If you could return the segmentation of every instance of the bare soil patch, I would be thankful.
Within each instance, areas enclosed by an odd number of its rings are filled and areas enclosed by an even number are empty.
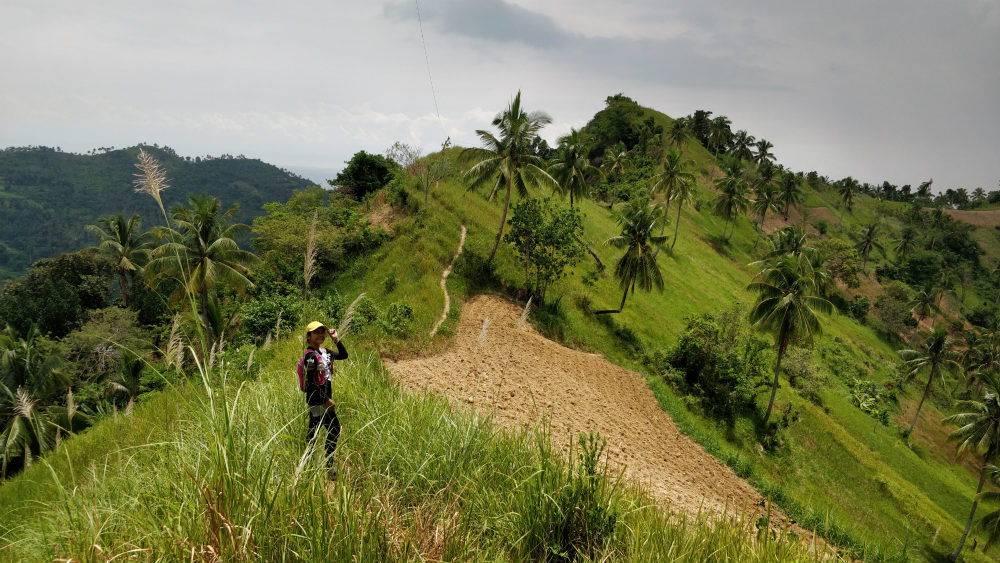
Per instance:
[[[950,210],[946,209],[945,212],[952,217],[980,228],[991,228],[1000,225],[1000,209],[975,211],[965,210]]]
[[[647,487],[655,498],[666,502],[671,510],[692,513],[706,509],[720,512],[747,509],[763,513],[764,498],[749,484],[683,434],[661,408],[641,375],[620,367],[598,355],[572,350],[545,338],[526,323],[517,328],[521,308],[497,297],[478,296],[465,303],[452,348],[437,356],[384,362],[391,374],[407,386],[443,394],[511,426],[549,421],[554,443],[568,446],[580,432],[599,432],[608,441],[606,452],[610,465]],[[772,521],[784,521],[784,517],[772,513]]]

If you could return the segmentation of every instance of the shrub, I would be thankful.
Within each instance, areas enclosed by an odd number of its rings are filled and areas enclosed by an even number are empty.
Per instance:
[[[386,333],[393,335],[397,335],[406,332],[409,328],[413,319],[413,311],[411,306],[404,302],[394,302],[385,311],[381,321],[382,326]]]
[[[812,358],[812,351],[802,348],[791,348],[783,360],[782,367],[789,379],[790,384],[799,390],[801,395],[817,406],[822,406],[822,399],[819,393],[827,384],[827,379],[817,368]]]
[[[647,365],[658,375],[665,376],[673,370],[682,375],[675,383],[683,394],[698,397],[705,412],[720,418],[732,421],[737,413],[754,408],[757,395],[769,387],[769,347],[766,341],[750,331],[741,306],[737,306],[720,314],[702,314],[689,319],[686,329],[672,350],[647,357]]]
[[[826,235],[828,231],[830,226],[830,222],[824,219],[820,219],[812,223],[812,224],[821,235]]]
[[[299,324],[303,306],[301,297],[292,295],[278,295],[272,294],[259,296],[242,306],[242,323],[240,327],[240,332],[255,338],[262,338],[269,332],[273,332],[280,318],[282,327],[294,326]]]

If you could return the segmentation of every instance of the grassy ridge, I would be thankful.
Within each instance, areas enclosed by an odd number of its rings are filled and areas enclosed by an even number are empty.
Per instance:
[[[753,520],[719,525],[704,517],[686,519],[664,515],[642,492],[586,469],[582,458],[566,460],[552,448],[544,434],[533,431],[508,432],[469,412],[456,410],[440,397],[407,394],[387,378],[375,356],[357,351],[340,371],[335,396],[345,429],[338,452],[339,481],[328,483],[321,455],[305,448],[303,400],[288,371],[302,345],[293,337],[280,342],[270,354],[260,379],[239,385],[219,383],[211,399],[194,386],[150,402],[129,421],[136,427],[155,417],[154,404],[187,404],[174,422],[145,435],[147,445],[116,448],[111,441],[89,443],[85,436],[67,443],[58,455],[0,488],[3,499],[35,497],[30,510],[3,513],[7,525],[0,535],[0,560],[110,560],[124,557],[145,560],[257,560],[329,561],[558,559],[579,549],[582,555],[607,561],[813,561],[812,546],[784,534],[758,533]],[[584,507],[592,514],[613,516],[613,525],[598,537],[567,525]],[[119,422],[105,420],[92,433],[130,434]],[[567,491],[586,492],[570,504]],[[38,487],[46,489],[45,500],[37,499]],[[93,448],[90,458],[80,449]]]
[[[839,372],[815,351],[814,358],[831,383],[822,395],[825,409],[814,407],[784,382],[778,393],[778,406],[791,405],[801,419],[787,431],[787,448],[777,454],[761,454],[749,420],[739,420],[732,429],[691,414],[690,434],[712,450],[705,440],[719,444],[721,452],[730,452],[760,476],[758,486],[763,492],[776,491],[811,515],[822,515],[834,522],[846,545],[863,546],[890,557],[907,547],[910,555],[933,560],[938,552],[948,553],[958,541],[976,484],[976,477],[949,459],[919,449],[909,450],[895,427],[883,427],[850,403],[849,376]],[[642,371],[637,359],[639,352],[670,348],[691,314],[722,309],[734,302],[750,303],[745,287],[752,273],[744,266],[754,259],[752,247],[756,234],[747,218],[740,219],[730,245],[718,239],[724,222],[709,213],[710,181],[702,174],[699,195],[701,211],[685,207],[674,253],[662,252],[659,259],[668,286],[663,293],[634,293],[620,315],[595,317],[588,311],[617,305],[622,297],[616,281],[608,274],[591,285],[583,278],[594,266],[589,257],[549,290],[550,304],[533,315],[537,326],[550,336],[576,348],[598,352],[620,365]],[[336,284],[344,292],[365,290],[379,298],[381,281],[393,271],[407,273],[409,285],[400,284],[395,291],[412,298],[420,323],[433,322],[443,303],[438,286],[440,268],[450,260],[458,241],[459,224],[467,225],[466,254],[485,256],[491,248],[499,219],[500,203],[485,202],[480,195],[466,192],[457,178],[443,181],[431,193],[430,212],[405,219],[398,230],[410,246],[389,244]],[[826,333],[815,347],[840,350],[843,363],[858,367],[857,376],[880,381],[892,374],[898,355],[871,330],[843,316],[826,318]],[[507,293],[523,284],[523,270],[503,244],[495,261],[494,284],[474,283],[460,266],[448,281],[454,302],[482,290]],[[586,225],[585,239],[610,269],[617,258],[616,250],[601,243],[618,232],[612,215],[606,208],[588,200],[579,203]],[[808,192],[807,202],[830,205],[843,222],[831,229],[842,235],[875,218],[874,200],[859,196],[851,214],[833,204],[836,194]],[[419,333],[403,346],[387,346],[389,353],[428,353],[447,337],[432,342]],[[969,561],[988,560],[988,555],[970,551],[963,556]],[[705,154],[694,152],[696,162],[705,161]],[[677,409],[687,410],[676,396]]]

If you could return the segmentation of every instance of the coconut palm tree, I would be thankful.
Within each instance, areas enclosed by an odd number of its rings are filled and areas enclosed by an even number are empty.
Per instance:
[[[595,314],[619,313],[623,310],[629,291],[633,293],[637,284],[643,291],[651,291],[654,286],[661,292],[664,286],[662,274],[656,261],[653,246],[662,244],[666,237],[654,235],[655,228],[662,219],[662,207],[651,204],[642,198],[633,198],[618,216],[618,223],[621,228],[621,234],[607,240],[606,243],[626,251],[616,264],[615,274],[623,291],[623,297],[618,310],[596,310]]]
[[[953,340],[949,336],[944,328],[936,330],[927,336],[917,349],[898,350],[899,355],[904,359],[905,375],[905,381],[909,382],[926,370],[928,374],[926,386],[907,434],[911,435],[914,429],[924,402],[928,396],[935,380],[943,377],[946,372],[959,373],[962,368],[956,360],[955,347]]]
[[[909,302],[910,309],[917,317],[919,322],[940,312],[939,303],[943,295],[943,291],[939,288],[930,285],[926,285],[915,293],[913,299]],[[934,323],[932,318],[932,329]]]
[[[682,150],[684,144],[691,135],[690,125],[688,119],[684,118],[677,118],[672,123],[666,134],[667,138],[678,150]]]
[[[724,149],[728,146],[732,135],[731,126],[731,120],[723,114],[711,120],[710,125],[710,129],[708,141],[708,148],[712,149],[714,155],[718,156],[720,149]]]
[[[866,270],[867,262],[870,254],[873,249],[878,249],[884,256],[885,252],[884,247],[878,242],[879,234],[879,226],[877,221],[863,227],[859,234],[858,241],[855,246],[863,258],[863,270]]]
[[[224,211],[219,200],[212,196],[192,196],[188,198],[190,207],[178,206],[172,210],[173,227],[162,228],[163,238],[169,241],[153,251],[152,258],[145,268],[145,274],[148,280],[171,278],[179,282],[177,298],[185,292],[198,296],[201,315],[204,323],[207,316],[208,296],[213,287],[220,283],[240,291],[244,291],[254,286],[248,277],[250,267],[258,263],[260,259],[250,252],[240,249],[234,240],[249,233],[250,227],[242,223],[229,224],[237,208],[235,204]]]
[[[916,248],[917,230],[910,226],[905,226],[900,233],[900,238],[896,240],[893,249],[898,258],[904,258],[912,252]]]
[[[803,197],[802,189],[794,174],[788,173],[783,173],[778,179],[779,200],[784,204],[783,217],[786,221],[789,219],[790,206],[799,204]]]
[[[751,148],[756,141],[755,137],[751,135],[745,130],[740,130],[733,134],[731,142],[731,147],[730,151],[733,156],[742,160],[752,161],[754,156]]]
[[[679,152],[671,148],[666,155],[663,164],[663,170],[653,177],[653,182],[651,186],[651,194],[663,193],[665,202],[668,206],[678,196],[680,191],[686,192],[685,199],[690,200],[694,188],[695,176],[690,170],[693,165],[693,161],[683,158]],[[661,222],[661,237],[664,233],[666,222],[665,220]],[[680,216],[680,209],[683,201],[678,203],[678,223]],[[674,243],[676,242],[677,226],[675,224],[675,234]]]
[[[672,200],[677,203],[677,218],[675,224],[675,233],[670,248],[672,252],[678,237],[678,232],[682,206],[686,203],[690,203],[694,200],[694,196],[696,188],[696,184],[694,180],[681,182],[673,191],[673,196]]]
[[[719,192],[715,199],[714,212],[725,219],[724,231],[722,235],[724,240],[729,240],[726,235],[730,221],[734,222],[733,232],[735,229],[735,218],[749,207],[750,201],[748,196],[749,186],[746,176],[746,171],[742,162],[737,159],[726,159],[721,165],[726,175],[715,182]]]
[[[853,200],[855,196],[860,188],[860,186],[856,180],[850,177],[842,179],[838,184],[838,191],[849,213],[851,213],[853,209]]]
[[[608,147],[605,151],[601,167],[605,177],[610,179],[609,182],[611,190],[609,209],[613,209],[616,197],[618,185],[622,175],[631,167],[631,163],[628,157],[628,153],[624,143],[620,142],[615,145]]]
[[[778,190],[769,182],[756,181],[753,188],[754,200],[750,207],[751,213],[757,216],[758,236],[755,242],[754,247],[755,249],[763,233],[763,225],[768,211],[779,212]]]
[[[129,277],[141,269],[149,258],[150,252],[154,245],[154,238],[151,232],[141,233],[141,217],[134,213],[127,221],[122,214],[99,217],[97,225],[87,225],[85,229],[99,237],[98,250],[110,258],[118,275],[123,307],[128,307],[129,287]]]
[[[773,162],[775,158],[773,153],[769,150],[773,148],[773,144],[763,138],[758,140],[755,145],[756,149],[756,153],[753,160],[759,165],[762,165],[765,161]]]
[[[552,176],[558,183],[557,188],[563,195],[568,193],[570,200],[570,208],[574,207],[574,198],[580,198],[584,197],[587,185],[600,174],[599,170],[590,163],[579,130],[571,129],[571,133],[559,139],[560,145],[556,152],[556,157],[549,169]]]
[[[483,129],[476,132],[484,146],[464,149],[460,158],[472,164],[463,176],[470,181],[469,190],[486,185],[489,189],[488,199],[492,200],[502,190],[504,194],[504,205],[496,240],[487,260],[492,262],[502,237],[510,202],[511,193],[515,188],[521,198],[527,195],[529,186],[541,185],[555,189],[558,183],[545,169],[545,161],[532,153],[531,144],[542,128],[551,122],[551,117],[542,112],[525,113],[521,105],[521,94],[519,90],[506,110],[499,112],[491,123],[499,131],[499,137]]]
[[[758,293],[758,297],[749,314],[749,319],[756,329],[773,335],[777,355],[771,394],[763,421],[766,426],[773,408],[782,360],[790,344],[797,341],[811,342],[814,336],[821,332],[822,326],[816,312],[831,313],[834,309],[830,302],[817,295],[816,279],[812,271],[812,263],[807,255],[798,256],[787,254],[768,261],[755,263],[764,266],[747,288]]]
[[[957,429],[949,435],[949,439],[960,440],[957,448],[959,454],[970,452],[980,455],[982,460],[980,471],[981,475],[968,519],[957,548],[948,557],[948,561],[954,562],[960,554],[972,525],[979,500],[998,500],[1000,496],[995,493],[981,495],[983,487],[991,468],[1000,452],[1000,376],[994,373],[987,373],[982,375],[985,388],[982,401],[962,401],[957,404],[960,412],[944,419],[944,422],[959,425]],[[1000,510],[983,518],[979,524],[990,532],[987,549],[1000,537]]]

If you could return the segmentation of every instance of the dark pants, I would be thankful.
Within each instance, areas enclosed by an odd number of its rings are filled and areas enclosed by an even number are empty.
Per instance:
[[[308,426],[307,437],[308,441],[314,441],[319,427],[323,426],[327,429],[327,433],[325,447],[328,458],[328,463],[332,465],[333,461],[332,456],[335,450],[341,429],[341,426],[334,410],[329,408],[324,415],[315,417],[310,414]]]

